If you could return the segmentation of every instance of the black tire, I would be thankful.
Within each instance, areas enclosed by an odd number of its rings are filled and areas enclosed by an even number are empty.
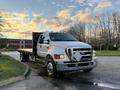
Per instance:
[[[31,56],[32,61],[36,61],[36,56]]]
[[[57,76],[56,65],[54,61],[49,57],[48,59],[47,57],[47,61],[46,70],[48,76],[53,78]],[[51,69],[51,67],[52,67],[52,68]]]
[[[28,62],[29,60],[29,55],[28,54],[22,53],[20,56],[21,62]]]
[[[84,69],[83,72],[90,72],[94,69],[92,68],[88,69]]]

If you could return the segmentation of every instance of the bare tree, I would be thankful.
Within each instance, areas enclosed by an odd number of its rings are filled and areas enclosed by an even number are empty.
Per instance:
[[[114,12],[112,16],[113,16],[113,25],[114,35],[114,39],[116,48],[120,47],[120,13]]]
[[[97,22],[98,25],[96,29],[99,29],[97,30],[93,32],[96,32],[97,31],[97,37],[98,36],[100,37],[98,38],[97,38],[97,42],[95,40],[96,44],[97,45],[98,45],[100,50],[103,49],[107,50],[112,49],[113,49],[114,44],[113,41],[114,35],[113,34],[114,30],[112,28],[113,24],[112,23],[112,16],[109,12],[109,15],[107,12],[106,14],[102,14],[104,15],[98,17],[98,24]],[[98,33],[98,30],[100,31]],[[96,43],[98,42],[99,40],[99,43]],[[95,36],[94,38],[96,38]]]
[[[90,22],[88,23],[82,24],[84,23],[78,22],[76,21],[74,25],[73,25],[68,29],[68,33],[70,33],[74,35],[78,40],[82,41],[86,41],[86,42],[91,44],[94,48],[95,49],[103,50],[101,49],[107,50],[116,49],[120,48],[120,12],[117,12],[111,13],[108,12],[97,16],[93,16],[93,21],[95,21],[95,23]]]
[[[0,38],[4,36],[1,34],[1,33],[3,25],[3,21],[1,15],[0,17]],[[0,54],[1,56],[1,52],[0,50]],[[1,44],[0,46],[1,48]]]
[[[71,26],[67,32],[72,34],[74,36],[80,41],[85,41],[85,24],[83,24],[79,22],[80,23],[75,23],[72,27]]]
[[[86,36],[87,34],[86,39],[86,41],[92,45],[95,49],[99,49],[100,50],[102,49],[107,50],[114,49],[118,49],[119,46],[120,48],[120,13],[106,13],[99,16],[95,16],[94,19],[95,17],[95,21],[98,21],[94,24],[95,23],[90,23],[87,25],[87,29],[88,29],[86,33],[87,33]]]
[[[0,17],[0,37],[4,36],[1,34],[1,33],[3,25],[3,20],[1,15]]]

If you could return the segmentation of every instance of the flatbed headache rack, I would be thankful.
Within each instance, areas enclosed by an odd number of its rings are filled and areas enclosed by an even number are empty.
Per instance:
[[[37,42],[40,35],[41,34],[43,33],[41,32],[33,32],[32,37],[32,48],[25,49],[27,48],[21,49],[16,50],[19,52],[20,52],[20,58],[22,62],[27,62],[29,60],[29,56],[31,56],[35,58],[36,58],[37,54]]]

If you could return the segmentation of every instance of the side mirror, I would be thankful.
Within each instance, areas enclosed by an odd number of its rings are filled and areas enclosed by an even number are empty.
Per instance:
[[[44,43],[45,44],[49,44],[49,40],[44,40],[43,44]]]

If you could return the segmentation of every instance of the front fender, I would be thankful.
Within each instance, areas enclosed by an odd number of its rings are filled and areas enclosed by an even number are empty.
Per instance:
[[[50,47],[47,53],[47,55],[51,55],[53,59],[55,59],[54,56],[54,54],[64,54],[65,56],[65,49],[63,48],[57,47],[51,46],[53,47]]]

